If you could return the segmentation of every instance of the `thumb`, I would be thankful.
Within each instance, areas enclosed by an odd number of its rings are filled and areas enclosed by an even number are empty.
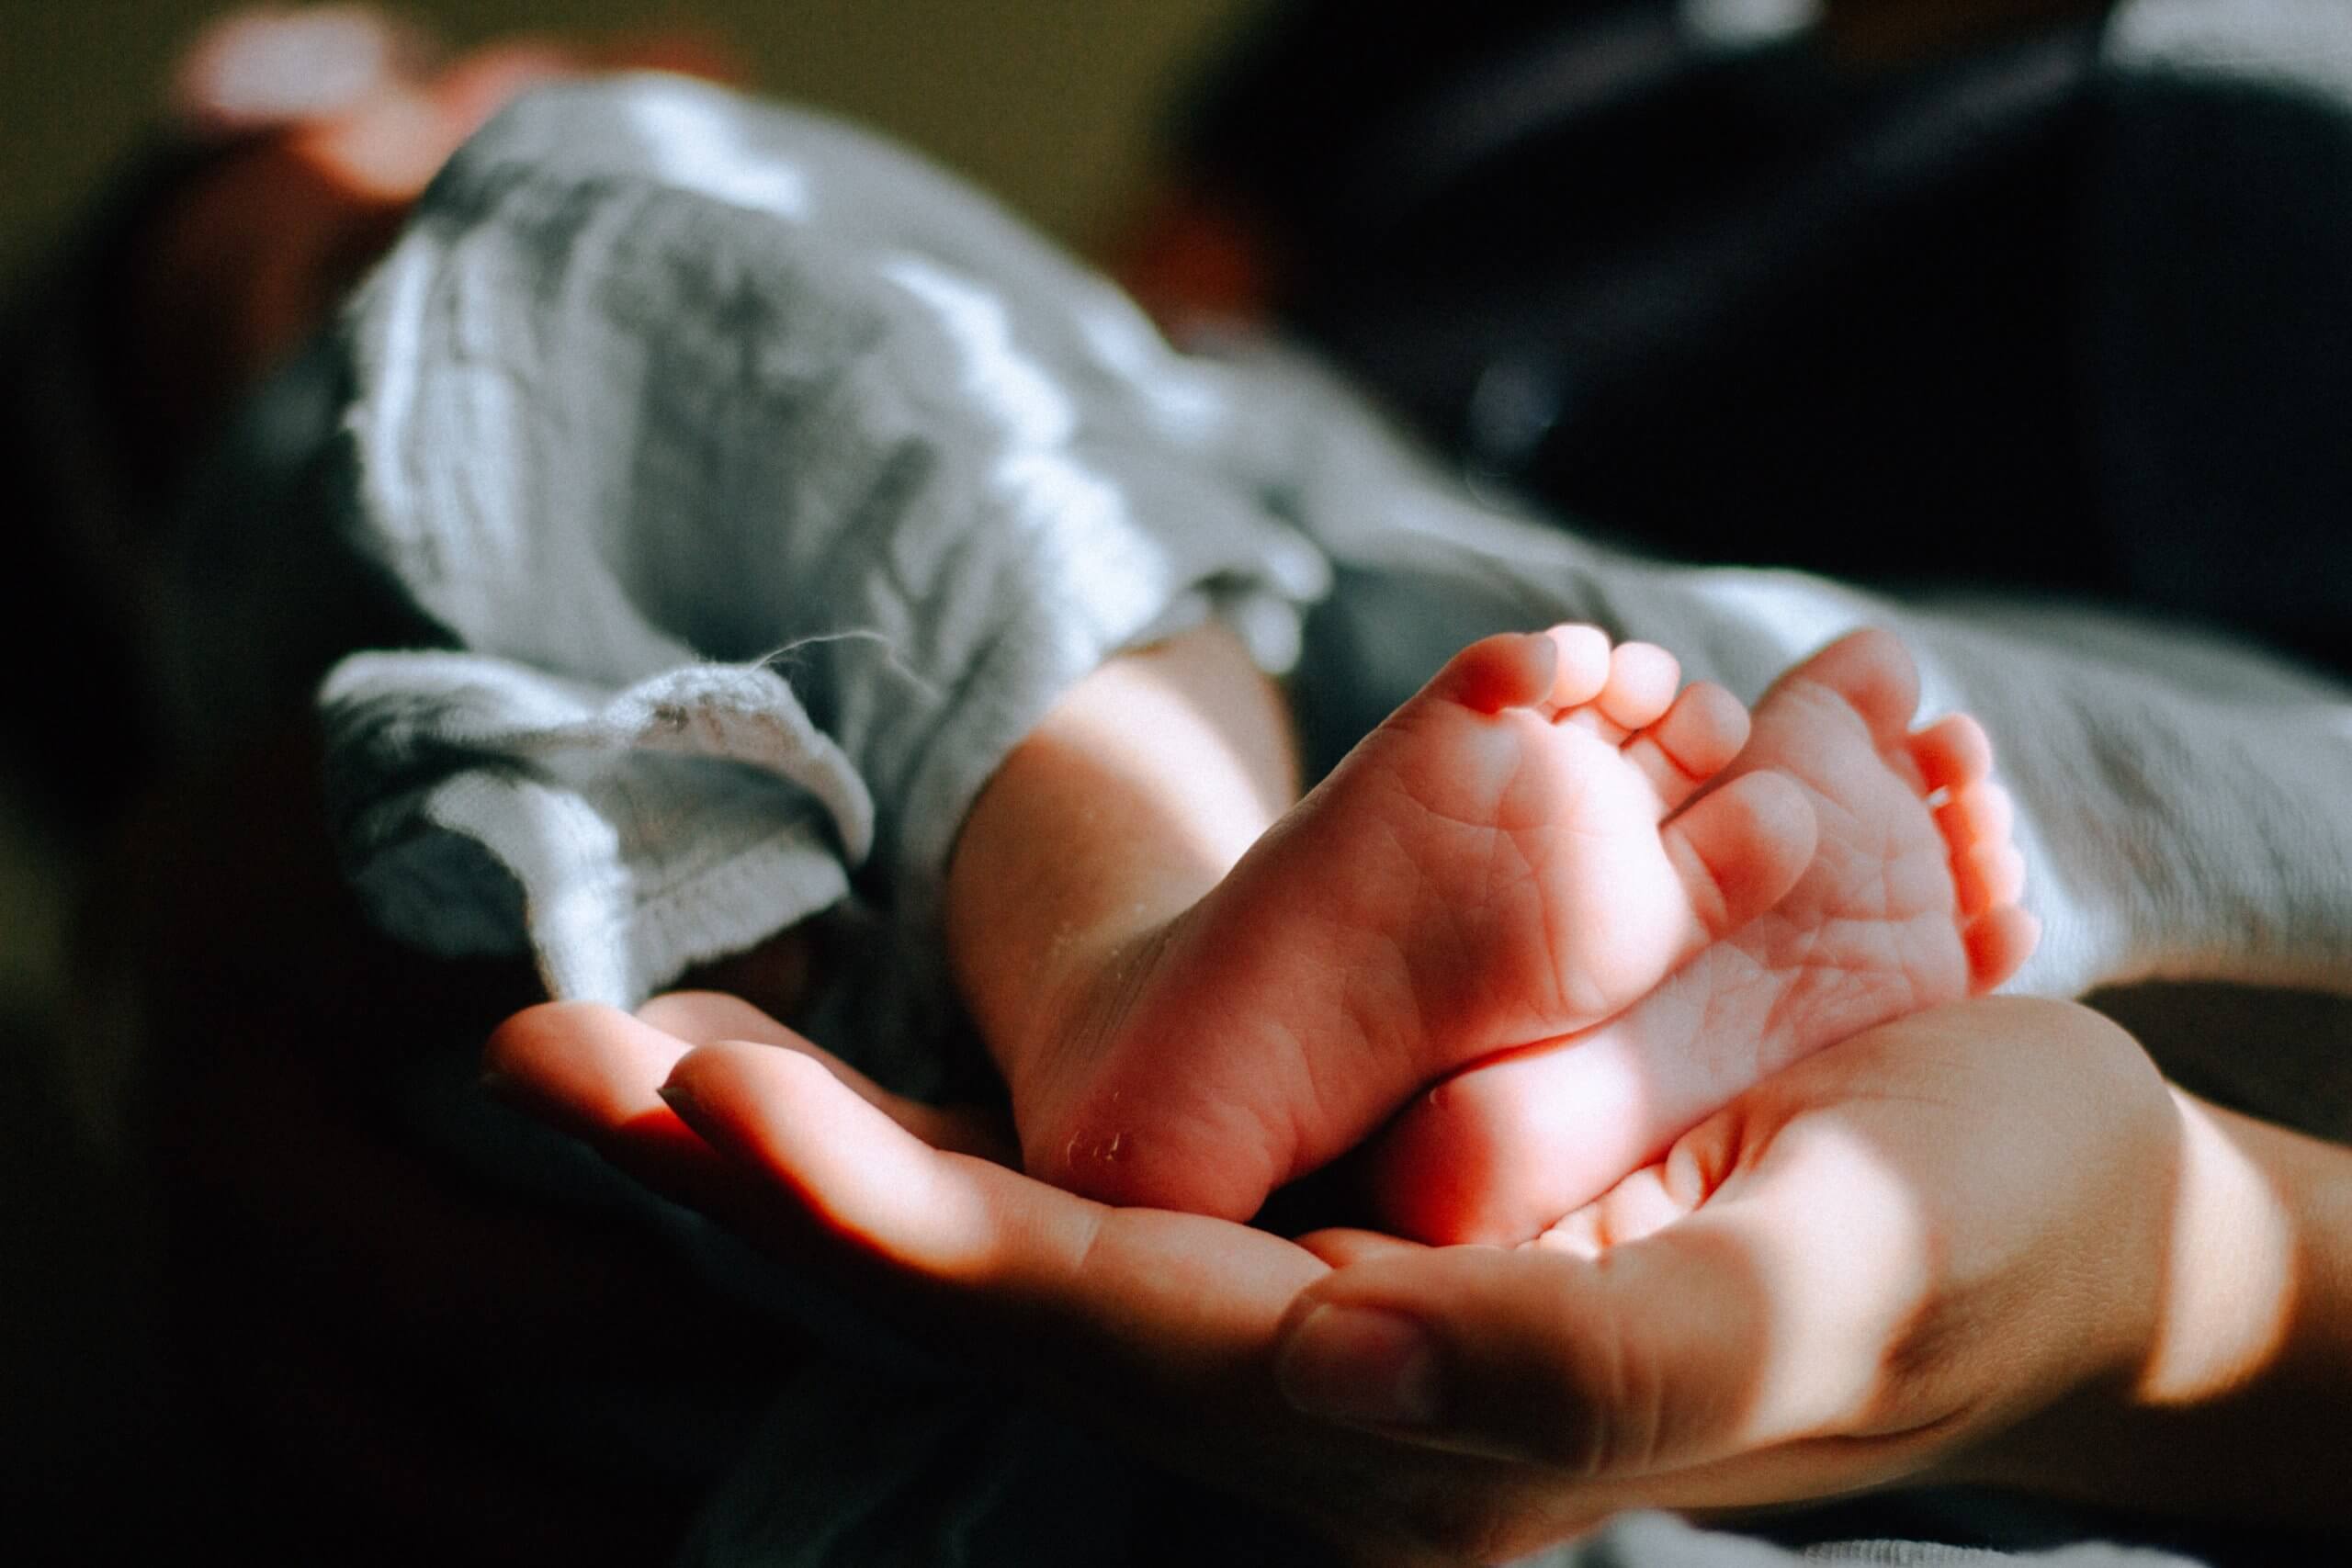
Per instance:
[[[1757,1163],[1695,1202],[1693,1212],[1638,1239],[1584,1257],[1544,1247],[1382,1253],[1342,1268],[1301,1293],[1285,1317],[1274,1367],[1284,1397],[1306,1414],[1429,1446],[1532,1461],[1589,1478],[1626,1478],[1699,1465],[1769,1444],[1863,1428],[1881,1397],[1890,1351],[1927,1300],[1928,1269],[1922,1222],[1902,1182],[1862,1142],[1800,1124],[1782,1128]],[[1728,1168],[1733,1119],[1721,1117],[1690,1134],[1670,1163],[1686,1170]],[[1716,1144],[1692,1159],[1691,1139]]]

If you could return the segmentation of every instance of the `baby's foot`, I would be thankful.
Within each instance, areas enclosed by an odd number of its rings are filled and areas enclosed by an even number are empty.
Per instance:
[[[1588,1027],[1628,1006],[1693,953],[1768,908],[1793,885],[1812,854],[1815,829],[1803,790],[1759,770],[1676,813],[1742,746],[1747,714],[1720,688],[1699,684],[1677,695],[1678,666],[1662,649],[1634,643],[1615,649],[1592,627],[1563,627],[1488,638],[1464,650],[1367,739],[1189,912],[1086,980],[1057,1045],[1016,1073],[1010,1088],[1031,1172],[1102,1199],[1247,1218],[1272,1190],[1362,1141],[1422,1083],[1515,1043]]]
[[[1524,1240],[1610,1187],[1706,1116],[1787,1063],[1880,1022],[1996,987],[2030,954],[2038,928],[2018,906],[2024,863],[2010,841],[2008,797],[1989,777],[1991,750],[1974,720],[1955,715],[1912,732],[1918,678],[1908,654],[1890,633],[1863,630],[1840,640],[1784,676],[1757,707],[1752,737],[1722,786],[1758,768],[1796,778],[1811,797],[1820,833],[1815,860],[1788,897],[1683,967],[1653,994],[1597,1028],[1472,1066],[1417,1100],[1366,1155],[1382,1217],[1403,1234],[1438,1242]]]

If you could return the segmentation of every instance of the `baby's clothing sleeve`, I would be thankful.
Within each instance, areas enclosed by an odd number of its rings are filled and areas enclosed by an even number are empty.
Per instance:
[[[439,647],[353,656],[324,684],[331,804],[348,870],[379,922],[441,953],[530,949],[556,995],[631,1005],[694,963],[740,950],[848,897],[909,934],[930,929],[954,836],[985,779],[1064,691],[1117,652],[1216,615],[1273,671],[1295,659],[1300,608],[1326,587],[1323,558],[1213,452],[1231,440],[1213,369],[1174,356],[1125,299],[967,188],[910,156],[838,125],[679,80],[649,76],[544,91],[516,104],[456,156],[348,311],[335,342],[348,391],[336,465],[348,541],[438,633]],[[886,944],[929,965],[915,986],[937,982],[936,941]],[[864,1065],[919,1091],[914,1061]]]

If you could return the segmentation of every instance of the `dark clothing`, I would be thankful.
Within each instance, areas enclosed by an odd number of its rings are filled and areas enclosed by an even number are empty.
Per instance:
[[[2352,659],[2352,9],[2332,0],[2134,0],[1902,66],[1838,64],[1812,30],[1738,35],[1707,19],[1773,9],[1650,0],[1472,1],[1399,12],[1321,2],[1291,7],[1197,99],[1187,133],[1192,166],[1266,230],[1286,322],[1368,381],[1467,467],[1652,548],[1690,558],[1798,565],[1849,579],[2045,588],[2227,625],[2344,668]]]

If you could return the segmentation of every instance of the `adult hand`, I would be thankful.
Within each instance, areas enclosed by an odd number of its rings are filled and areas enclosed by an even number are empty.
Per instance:
[[[1105,1208],[1030,1181],[989,1159],[978,1123],[890,1100],[750,1010],[715,998],[670,998],[638,1021],[603,1009],[542,1008],[511,1021],[492,1043],[492,1063],[528,1099],[652,1179],[981,1362],[1039,1388],[1170,1462],[1308,1517],[1368,1556],[1491,1559],[1528,1551],[1628,1506],[1716,1507],[1799,1500],[1922,1472],[1997,1475],[2046,1461],[2052,1431],[2098,1429],[2102,1413],[2194,1399],[2253,1370],[2272,1348],[2282,1265],[2257,1244],[2219,1284],[2182,1260],[2210,1261],[2213,1232],[2259,1238],[2262,1183],[2231,1183],[2230,1138],[2165,1085],[2130,1038],[2080,1009],[1985,1001],[1900,1021],[1814,1057],[1756,1089],[1532,1249],[1427,1249],[1356,1233],[1294,1243],[1200,1217]]]
[[[1304,1247],[1262,1232],[1200,1216],[1102,1206],[1018,1175],[1008,1132],[982,1115],[941,1111],[891,1096],[750,1007],[726,996],[680,995],[656,1000],[639,1018],[585,1004],[548,1004],[515,1016],[492,1038],[489,1067],[505,1094],[583,1136],[655,1188],[714,1214],[787,1263],[827,1278],[927,1344],[1035,1390],[1170,1465],[1304,1517],[1372,1557],[1406,1562],[1427,1556],[1431,1517],[1479,1491],[1491,1461],[1465,1456],[1413,1454],[1381,1436],[1340,1430],[1293,1410],[1272,1378],[1271,1359],[1283,1315],[1301,1289],[1329,1272],[1330,1264]]]
[[[2205,1104],[2165,1083],[2135,1041],[2098,1015],[2070,1005],[1993,998],[1919,1015],[1870,1032],[1768,1079],[1526,1251],[1452,1249],[1371,1256],[1308,1287],[1289,1315],[1280,1357],[1286,1387],[1304,1405],[1432,1448],[1529,1463],[1555,1476],[1587,1517],[1636,1505],[1700,1511],[1804,1500],[1907,1478],[1986,1483],[2098,1504],[2342,1531],[2349,1529],[2341,1412],[2352,1388],[2352,1151]]]
[[[1427,1446],[1531,1463],[1559,1477],[1587,1511],[1643,1505],[1707,1509],[1788,1501],[1867,1487],[1939,1464],[1969,1469],[1974,1448],[2037,1413],[2097,1387],[2134,1385],[2144,1376],[2164,1300],[2184,1129],[2174,1098],[2134,1043],[2092,1013],[2049,1004],[1994,1001],[1927,1013],[1870,1032],[1769,1079],[1527,1249],[1396,1252],[1360,1261],[1305,1291],[1286,1321],[1283,1368],[1294,1396],[1345,1423],[1373,1426]]]

